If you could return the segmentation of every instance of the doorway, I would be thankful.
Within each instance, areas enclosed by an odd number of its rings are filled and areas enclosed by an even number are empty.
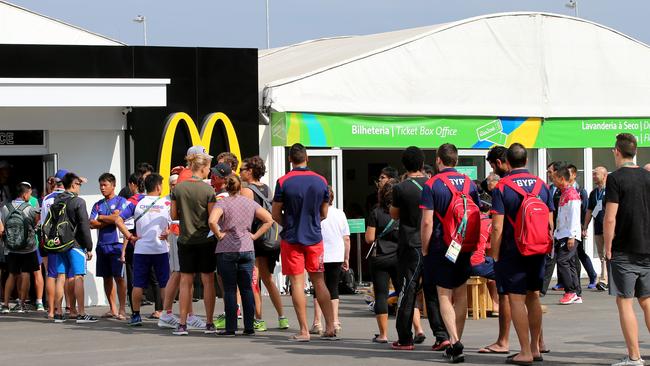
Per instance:
[[[27,182],[31,184],[33,190],[32,195],[40,200],[45,194],[46,181],[48,176],[53,176],[58,168],[58,158],[57,154],[49,154],[45,155],[0,155],[0,185],[0,189],[10,192],[10,199],[14,199],[16,195],[16,186],[21,182]]]

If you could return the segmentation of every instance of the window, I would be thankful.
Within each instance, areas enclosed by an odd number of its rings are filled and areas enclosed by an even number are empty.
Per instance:
[[[576,166],[578,170],[576,180],[578,184],[582,187],[584,187],[585,180],[584,163],[584,149],[547,149],[547,164],[550,164],[555,161],[565,161],[572,164]],[[592,174],[588,174],[589,178]]]

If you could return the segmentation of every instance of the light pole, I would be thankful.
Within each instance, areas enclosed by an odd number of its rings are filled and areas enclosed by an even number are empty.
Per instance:
[[[574,16],[577,17],[578,17],[578,5],[577,0],[569,0],[565,5],[567,8],[575,10],[574,11]]]
[[[267,49],[270,49],[270,26],[269,7],[269,0],[266,0],[266,33]]]
[[[147,31],[146,20],[145,16],[141,15],[137,15],[133,20],[134,22],[143,24],[144,46],[145,45],[146,47],[147,43]]]

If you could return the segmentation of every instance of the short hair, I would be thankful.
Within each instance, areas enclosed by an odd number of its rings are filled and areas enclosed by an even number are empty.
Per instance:
[[[141,162],[136,165],[135,171],[140,173],[143,175],[147,173],[150,173],[154,171],[154,168],[150,163],[146,162]]]
[[[235,155],[230,152],[223,152],[219,154],[218,153],[216,162],[222,162],[229,165],[230,166],[232,171],[236,171],[239,165],[239,159]]]
[[[507,156],[507,148],[503,146],[493,146],[488,152],[486,159],[489,163],[497,164],[496,163],[497,160],[503,162],[501,163],[506,163],[507,159],[506,154]]]
[[[440,159],[443,165],[449,167],[455,167],[458,162],[458,151],[455,145],[449,143],[445,143],[440,146],[436,152],[437,155]]]
[[[133,184],[137,186],[137,191],[140,193],[145,192],[145,189],[143,175],[142,173],[136,173],[133,173],[129,176],[128,181],[129,184]]]
[[[80,177],[75,174],[76,173],[70,172],[64,176],[62,180],[63,182],[64,189],[70,189],[75,181],[80,180]]]
[[[571,173],[576,174],[577,174],[578,170],[578,169],[574,164],[570,163],[566,165],[568,166],[567,167]]]
[[[289,159],[291,163],[298,164],[304,163],[307,159],[307,152],[305,146],[299,143],[295,143],[290,147],[289,154]]]
[[[568,164],[561,164],[554,172],[554,174],[568,181],[571,177],[571,172],[570,165]]]
[[[334,200],[334,192],[331,185],[328,185],[329,199],[329,205],[331,206],[333,204]]]
[[[506,156],[507,162],[510,164],[511,168],[520,168],[525,166],[527,162],[527,150],[522,144],[518,143],[514,143],[507,149]]]
[[[208,155],[200,154],[194,154],[187,157],[186,159],[188,163],[189,167],[193,172],[199,172],[202,168],[210,166],[212,159]]]
[[[408,172],[414,172],[422,170],[425,158],[422,150],[415,146],[409,146],[403,151],[401,159],[402,163]]]
[[[162,176],[156,173],[152,173],[148,175],[147,175],[144,181],[145,188],[147,192],[154,192],[157,186],[162,184],[163,180]]]
[[[554,166],[557,162],[558,161],[554,161],[550,162],[547,166],[547,170],[549,168],[553,168]]]
[[[616,142],[615,147],[619,152],[623,158],[628,158],[626,159],[635,158],[637,151],[637,139],[632,134],[628,133],[621,133],[616,136]]]
[[[114,187],[116,184],[116,179],[114,175],[110,173],[104,173],[99,176],[98,182],[108,182],[112,184]]]
[[[555,172],[556,171],[560,169],[567,168],[568,170],[568,167],[569,163],[565,161],[554,161],[551,165],[551,166]]]
[[[21,196],[26,193],[30,191],[33,188],[29,185],[24,183],[19,183],[16,188],[16,192],[18,196]]]
[[[397,169],[391,166],[387,166],[383,168],[382,167],[380,174],[386,175],[388,178],[393,179],[397,179],[399,175],[399,173]]]
[[[427,174],[432,175],[434,174],[434,170],[432,166],[427,164],[424,164],[423,167],[423,172]]]
[[[250,170],[253,177],[257,180],[264,176],[266,172],[266,168],[264,160],[259,156],[255,156],[246,158],[243,162],[246,166]]]

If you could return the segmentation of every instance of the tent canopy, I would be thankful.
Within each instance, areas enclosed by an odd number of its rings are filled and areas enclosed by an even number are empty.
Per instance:
[[[282,112],[310,112],[376,115],[432,115],[559,117],[617,117],[650,116],[650,47],[610,28],[585,20],[556,14],[520,12],[487,15],[445,24],[370,35],[332,38],[310,41],[278,49],[264,50],[259,53],[260,102],[263,107]]]

